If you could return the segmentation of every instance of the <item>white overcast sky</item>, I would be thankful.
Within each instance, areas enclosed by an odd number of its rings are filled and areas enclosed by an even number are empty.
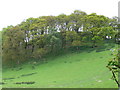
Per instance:
[[[25,19],[29,18],[30,17],[35,17],[51,15],[58,15],[63,13],[68,15],[72,13],[75,10],[80,10],[84,11],[88,14],[93,13],[97,13],[99,15],[104,15],[108,17],[118,16],[118,1],[120,1],[120,0],[0,0],[0,31],[3,28],[8,26],[9,25],[16,25],[20,23]]]

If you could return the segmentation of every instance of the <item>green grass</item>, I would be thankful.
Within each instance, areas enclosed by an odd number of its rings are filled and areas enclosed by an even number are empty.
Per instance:
[[[78,53],[71,53],[55,57],[49,57],[47,63],[40,64],[36,65],[35,69],[32,69],[32,65],[27,63],[22,66],[23,69],[18,71],[9,69],[3,70],[3,78],[12,78],[14,77],[16,79],[7,80],[3,80],[6,84],[3,85],[3,87],[8,87],[12,88],[17,87],[21,87],[40,88],[117,88],[117,84],[111,79],[112,75],[111,73],[106,66],[108,62],[108,60],[112,58],[111,53],[109,50],[98,52],[96,52],[95,50],[88,53],[87,51],[86,51]],[[20,82],[27,82],[29,81],[33,81],[36,83],[34,84],[28,84],[30,85],[22,84],[18,85],[13,83]],[[37,73],[29,76],[27,76],[21,77],[22,74],[27,74],[32,73],[35,72]]]

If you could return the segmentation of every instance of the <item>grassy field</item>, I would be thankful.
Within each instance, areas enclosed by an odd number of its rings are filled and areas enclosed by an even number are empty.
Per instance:
[[[91,51],[87,50],[85,51],[79,52],[75,52],[62,55],[54,57],[51,57],[47,58],[47,62],[42,64],[36,64],[35,68],[32,67],[32,64],[28,63],[24,64],[22,67],[22,69],[17,71],[17,68],[13,70],[11,69],[9,69],[3,70],[3,82],[6,83],[2,86],[5,87],[11,87],[9,88],[19,87],[24,88],[22,87],[41,88],[117,88],[117,84],[111,79],[111,73],[106,66],[108,62],[108,60],[112,58],[112,56],[110,50],[100,51],[102,52],[96,52],[96,50]],[[24,83],[20,84],[20,82],[34,82],[32,83],[26,84]],[[17,81],[17,85],[16,83]]]

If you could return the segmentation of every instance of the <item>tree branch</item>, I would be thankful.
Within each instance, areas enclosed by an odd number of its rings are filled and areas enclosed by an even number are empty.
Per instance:
[[[116,76],[113,70],[111,70],[114,78],[119,88],[120,85],[117,79],[116,80]]]

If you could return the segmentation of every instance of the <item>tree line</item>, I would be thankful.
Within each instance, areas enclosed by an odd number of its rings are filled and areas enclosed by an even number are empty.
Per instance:
[[[72,47],[76,47],[76,49],[80,49],[79,46],[89,46],[93,48],[98,47],[100,47],[105,41],[106,40],[111,40],[116,43],[117,43],[119,38],[117,36],[119,35],[117,27],[117,17],[111,18],[101,15],[97,15],[96,13],[88,14],[86,12],[78,10],[75,10],[74,12],[69,15],[61,14],[57,16],[41,16],[37,18],[29,18],[26,20],[15,26],[12,26],[12,25],[2,29],[2,49],[3,65],[12,65],[19,64],[28,60],[32,58],[41,60],[42,57],[50,53],[55,54],[57,54],[60,50],[65,49]]]

